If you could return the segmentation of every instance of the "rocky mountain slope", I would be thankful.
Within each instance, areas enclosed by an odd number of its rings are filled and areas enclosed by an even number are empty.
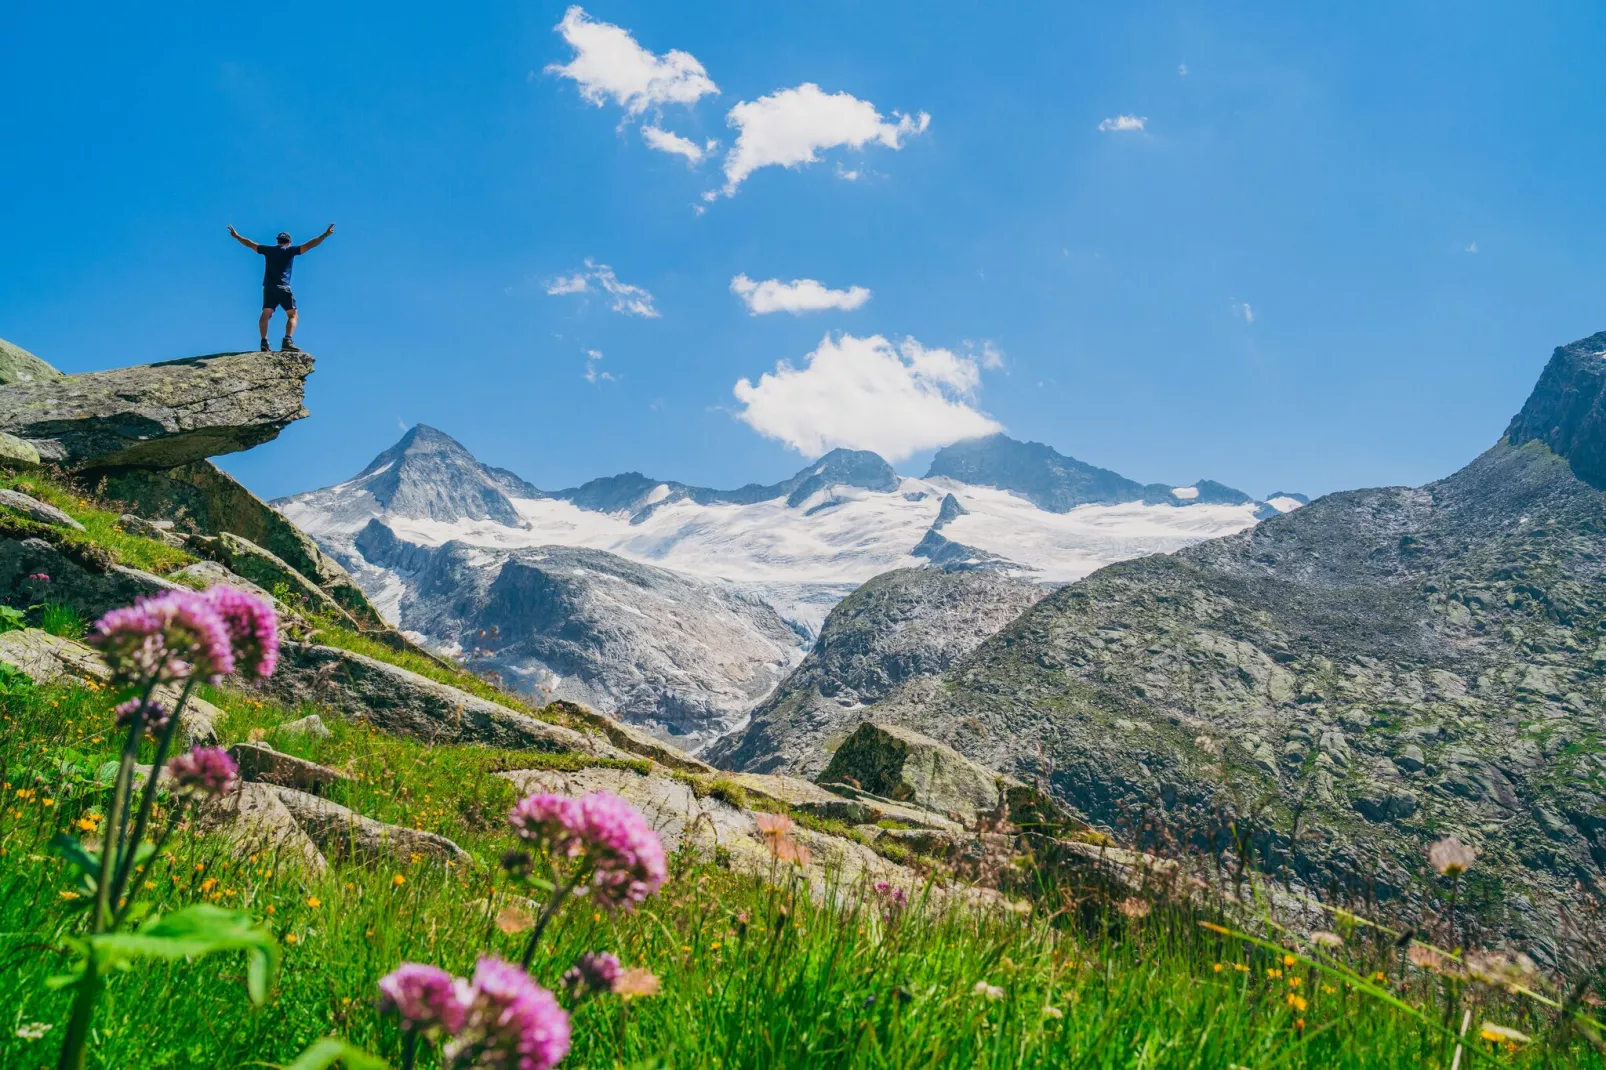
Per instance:
[[[479,461],[445,433],[419,425],[349,481],[273,503],[351,573],[387,619],[445,651],[478,653],[510,683],[616,710],[688,746],[726,730],[801,658],[833,606],[867,580],[890,570],[930,564],[953,570],[986,569],[1043,583],[1065,582],[1109,561],[1178,548],[1199,539],[1240,529],[1272,509],[1236,492],[1200,494],[1198,486],[1158,492],[1108,472],[1100,495],[1059,494],[1046,509],[1017,492],[1032,465],[1098,472],[1042,446],[986,439],[989,465],[973,467],[975,486],[936,472],[926,480],[902,477],[876,453],[836,449],[781,482],[720,490],[625,473],[550,493]],[[543,590],[563,592],[510,618],[473,600],[495,590],[505,569],[545,575]],[[449,573],[460,594],[425,574],[431,567]],[[642,593],[643,605],[617,597],[622,588]],[[940,643],[928,653],[939,664],[949,648]],[[688,610],[669,613],[668,592]],[[992,628],[1004,618],[983,615]]]
[[[783,773],[812,778],[820,773],[839,744],[870,712],[867,708],[912,679],[940,675],[1047,593],[1050,589],[991,570],[950,571],[930,567],[889,571],[869,581],[832,609],[815,645],[803,662],[753,711],[748,725],[722,739],[703,756],[721,768],[764,773]]]
[[[400,619],[480,672],[493,671],[523,692],[578,702],[613,713],[689,748],[728,729],[798,661],[801,639],[767,604],[668,570],[646,566],[606,552],[563,546],[493,549],[454,541],[432,548],[401,541],[379,520],[371,520],[355,542],[367,565],[389,570],[400,589],[393,603]]]
[[[1556,350],[1527,403],[1497,444],[1461,471],[1428,486],[1337,493],[1241,533],[1178,551],[1112,565],[1045,598],[938,680],[916,680],[870,711],[876,719],[916,727],[994,768],[1049,785],[1058,798],[1107,823],[1157,807],[1177,835],[1222,841],[1224,812],[1258,831],[1262,863],[1298,873],[1313,892],[1411,900],[1422,893],[1425,844],[1452,832],[1481,851],[1467,893],[1497,928],[1514,938],[1558,933],[1585,896],[1603,891],[1606,840],[1606,492],[1606,338],[1606,332]]]

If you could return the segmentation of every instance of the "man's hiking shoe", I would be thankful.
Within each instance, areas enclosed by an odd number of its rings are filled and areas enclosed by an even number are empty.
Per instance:
[[[272,352],[270,345],[267,339],[262,339],[260,346],[260,352]]]
[[[291,338],[287,336],[283,340],[281,346],[281,350],[285,352],[293,352],[298,353],[302,351],[296,346]]]

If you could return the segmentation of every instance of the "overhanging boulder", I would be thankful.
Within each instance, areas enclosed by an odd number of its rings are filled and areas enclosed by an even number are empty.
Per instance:
[[[131,466],[168,468],[246,449],[275,438],[286,425],[309,414],[302,404],[306,378],[313,370],[313,358],[299,353],[255,353],[206,356],[51,379],[27,379],[0,385],[0,429],[32,444],[44,460],[74,472]]]

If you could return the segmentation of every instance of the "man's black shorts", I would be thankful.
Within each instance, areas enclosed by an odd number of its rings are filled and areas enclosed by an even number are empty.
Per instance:
[[[262,308],[266,310],[281,308],[287,311],[296,310],[296,304],[294,296],[289,288],[268,287],[263,289],[263,297]]]

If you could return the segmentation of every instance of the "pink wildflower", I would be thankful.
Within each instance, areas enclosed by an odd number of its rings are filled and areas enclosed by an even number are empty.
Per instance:
[[[212,682],[233,671],[234,666],[227,628],[219,615],[201,593],[176,591],[138,599],[133,606],[108,611],[95,625],[87,641],[100,649],[113,673],[114,681],[120,685],[144,682],[153,675],[164,681],[178,681],[194,675]]]
[[[187,753],[174,758],[168,765],[168,770],[180,789],[192,789],[199,793],[216,796],[227,794],[237,785],[238,768],[233,758],[221,748],[196,747]]]
[[[41,572],[28,575],[27,579],[31,581],[43,582],[50,583],[50,575]]]
[[[158,732],[167,726],[171,717],[171,711],[163,704],[153,699],[148,702],[136,697],[117,705],[114,709],[117,727],[127,727],[133,723],[135,713],[143,707],[141,722],[143,731]]]
[[[256,595],[227,586],[216,586],[206,591],[203,596],[222,619],[229,633],[237,667],[241,672],[250,672],[261,678],[271,677],[276,667],[279,650],[277,619],[273,606]]]
[[[381,993],[380,1010],[399,1015],[403,1031],[426,1033],[442,1031],[450,1035],[462,1030],[467,1014],[465,1000],[467,986],[437,967],[414,963],[405,963],[377,982]]]
[[[456,1068],[495,1068],[499,1070],[547,1070],[558,1063],[570,1050],[570,1020],[551,993],[538,985],[522,969],[498,959],[481,958],[466,993],[465,1023],[445,1049],[447,1065]]]
[[[582,819],[581,835],[588,846],[588,855],[596,866],[593,881],[594,895],[604,907],[631,909],[656,892],[667,877],[666,858],[658,836],[639,812],[617,795],[599,791],[589,794],[580,800]]]
[[[509,822],[520,838],[542,848],[557,857],[575,857],[583,850],[580,835],[582,819],[578,800],[546,792],[526,797],[517,804],[509,817]]]
[[[561,981],[572,997],[610,991],[622,972],[620,960],[612,953],[584,953],[563,976]]]

